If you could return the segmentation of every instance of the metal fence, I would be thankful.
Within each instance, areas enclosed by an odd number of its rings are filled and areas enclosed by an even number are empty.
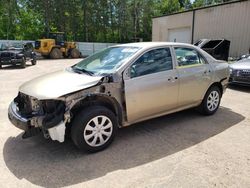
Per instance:
[[[79,51],[83,54],[81,55],[86,55],[86,56],[90,55],[94,53],[110,46],[116,45],[113,43],[95,43],[81,42],[77,42],[77,44]]]
[[[84,56],[88,56],[94,53],[110,46],[112,46],[116,44],[114,43],[101,43],[81,42],[77,42],[77,47],[82,54]],[[23,40],[24,41],[18,40],[0,40],[0,46],[3,43],[7,43],[5,42],[12,43],[16,42],[20,43],[24,43],[29,42],[33,43],[33,47],[35,41]]]

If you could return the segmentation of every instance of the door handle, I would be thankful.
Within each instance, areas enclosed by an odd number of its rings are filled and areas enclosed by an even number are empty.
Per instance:
[[[204,74],[208,75],[207,74],[211,73],[211,70],[206,70],[205,69]]]
[[[172,77],[168,78],[168,81],[172,81],[173,82],[178,79],[177,75],[176,77]]]

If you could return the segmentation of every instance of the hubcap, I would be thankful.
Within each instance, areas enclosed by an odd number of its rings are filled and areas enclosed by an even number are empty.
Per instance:
[[[207,99],[207,106],[209,111],[213,111],[218,107],[219,101],[219,93],[216,91],[212,91],[209,95]]]
[[[106,143],[112,135],[113,127],[112,121],[107,117],[102,115],[103,116],[97,116],[91,119],[87,124],[84,130],[83,137],[84,135],[84,140],[85,140],[87,144],[93,147],[97,147],[102,145]]]

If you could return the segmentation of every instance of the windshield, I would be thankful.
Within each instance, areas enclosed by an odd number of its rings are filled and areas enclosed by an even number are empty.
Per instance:
[[[83,60],[74,66],[73,67],[74,69],[83,70],[90,72],[96,75],[107,74],[113,73],[115,71],[129,58],[139,50],[139,48],[137,47],[110,47],[95,54]]]
[[[14,49],[12,50],[18,49],[22,49],[23,48],[23,44],[21,43],[4,43],[2,44],[1,45],[1,50],[11,50]]]

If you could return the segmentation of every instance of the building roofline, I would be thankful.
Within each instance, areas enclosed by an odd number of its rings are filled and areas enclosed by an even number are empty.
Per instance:
[[[198,10],[206,9],[214,7],[226,5],[231,4],[238,3],[246,1],[250,1],[248,0],[236,0],[234,1],[227,2],[225,3],[221,3],[213,5],[206,6],[192,9],[179,12],[172,13],[168,14],[164,14],[160,16],[157,16],[153,17],[153,19],[163,17],[174,15],[179,14],[190,12],[192,12]]]

